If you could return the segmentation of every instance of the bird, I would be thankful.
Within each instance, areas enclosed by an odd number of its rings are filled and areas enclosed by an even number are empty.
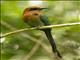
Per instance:
[[[26,23],[31,27],[45,26],[51,25],[48,18],[43,12],[42,10],[47,9],[49,8],[35,6],[31,6],[33,7],[29,7],[25,9],[24,8],[23,15],[23,19],[25,23]],[[44,29],[39,29],[44,32],[52,47],[53,54],[54,53],[56,53],[59,58],[63,58],[62,57],[60,53],[57,48],[56,44],[53,37],[51,33],[52,28],[48,28]]]

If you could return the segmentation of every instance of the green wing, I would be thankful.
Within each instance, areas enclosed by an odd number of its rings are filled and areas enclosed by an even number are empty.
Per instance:
[[[45,24],[43,25],[50,25],[50,23],[47,16],[40,16],[40,20]]]

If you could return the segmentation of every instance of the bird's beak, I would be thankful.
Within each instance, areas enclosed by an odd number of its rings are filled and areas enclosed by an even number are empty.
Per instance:
[[[47,8],[40,8],[40,10],[49,9]]]

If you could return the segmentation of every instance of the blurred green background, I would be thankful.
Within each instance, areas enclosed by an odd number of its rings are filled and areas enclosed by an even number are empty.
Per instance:
[[[52,52],[51,47],[45,35],[42,31],[36,30],[29,30],[31,31],[26,31],[19,33],[15,33],[17,34],[10,35],[1,39],[0,43],[1,47],[0,50],[1,48],[1,59],[4,60],[55,60],[55,58],[53,59],[54,54]],[[58,48],[58,49],[62,55],[64,59],[65,60],[80,60],[80,25],[76,25],[78,26],[73,26],[57,28],[53,28],[52,31],[52,35],[53,35]],[[80,1],[46,1],[41,5],[44,6],[45,6],[49,8],[49,10],[45,10],[44,12],[49,18],[49,22],[50,20],[51,24],[61,24],[80,22]],[[13,31],[25,28],[26,28],[30,27],[22,21],[22,14],[25,8],[29,6],[29,3],[32,3],[28,1],[0,1],[1,5],[1,19],[0,17],[1,21],[1,31],[0,33],[3,34]]]

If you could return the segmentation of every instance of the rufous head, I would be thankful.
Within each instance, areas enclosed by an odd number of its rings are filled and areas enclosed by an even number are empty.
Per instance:
[[[29,7],[24,10],[23,14],[26,12],[38,10],[40,11],[44,9],[48,9],[49,8],[44,8],[36,6],[31,6],[33,7]]]

